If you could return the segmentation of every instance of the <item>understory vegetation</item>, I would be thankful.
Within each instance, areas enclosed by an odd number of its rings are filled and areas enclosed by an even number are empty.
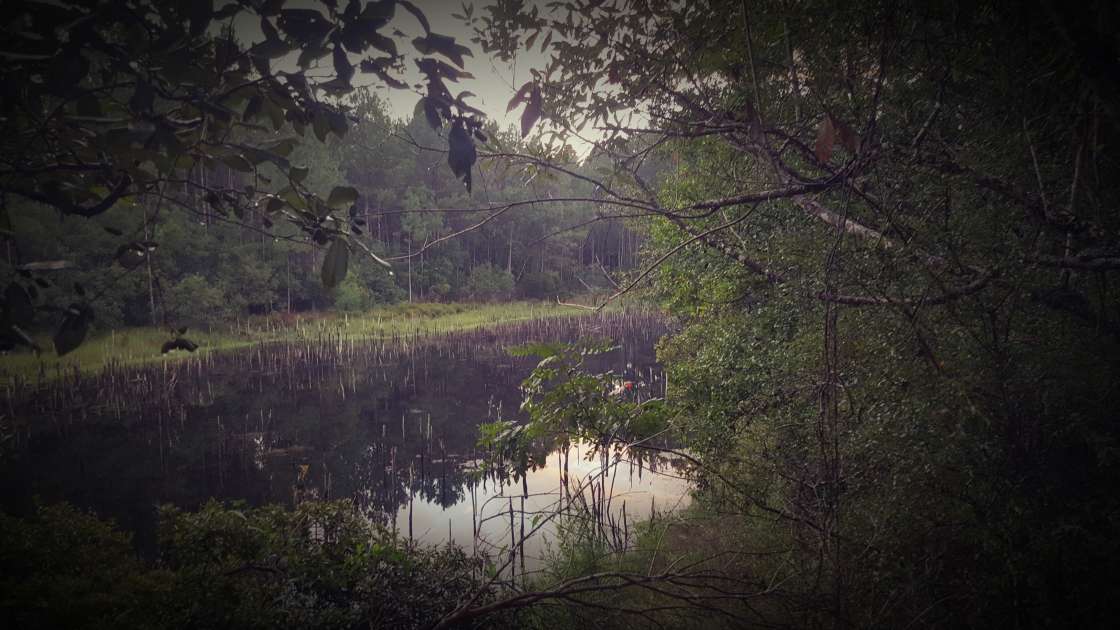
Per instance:
[[[421,548],[367,522],[346,502],[312,502],[292,510],[281,506],[252,508],[211,503],[192,513],[167,506],[160,511],[160,561],[152,566],[138,559],[127,535],[87,513],[66,505],[42,507],[28,519],[14,519],[0,513],[0,563],[5,569],[0,579],[0,612],[10,628],[358,628],[412,628],[429,626],[451,610],[458,599],[478,593],[483,604],[496,594],[485,586],[484,565],[457,547]],[[504,627],[501,618],[491,618],[486,627]]]

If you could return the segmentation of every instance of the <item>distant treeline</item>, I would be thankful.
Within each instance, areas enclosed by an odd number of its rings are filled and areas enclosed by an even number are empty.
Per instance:
[[[392,274],[355,249],[347,277],[338,288],[328,291],[318,277],[325,249],[313,246],[315,238],[265,212],[253,212],[214,194],[193,191],[218,188],[230,191],[231,199],[250,187],[264,188],[266,183],[216,160],[209,169],[195,168],[186,187],[127,201],[92,219],[54,213],[29,203],[10,199],[7,208],[16,240],[7,240],[0,269],[5,285],[16,278],[17,267],[30,262],[65,261],[66,268],[38,275],[41,303],[65,305],[77,291],[93,296],[98,325],[198,325],[251,314],[333,309],[355,310],[402,301],[501,300],[523,298],[552,298],[608,286],[607,274],[634,267],[643,236],[623,219],[605,218],[592,186],[574,178],[561,179],[507,162],[480,161],[480,174],[470,195],[446,166],[446,153],[423,148],[447,146],[419,112],[407,121],[390,120],[382,101],[366,94],[355,107],[357,122],[343,140],[330,139],[324,144],[286,129],[274,135],[298,139],[290,162],[310,166],[306,184],[326,195],[334,186],[351,185],[361,194],[349,211],[361,233],[356,236],[375,254],[393,261]],[[549,148],[523,142],[516,131],[491,128],[488,147],[504,153],[544,155]],[[148,257],[120,251],[126,243],[151,243]],[[579,163],[569,148],[561,151],[577,170],[595,171],[595,163]],[[500,212],[508,202],[542,200]]]

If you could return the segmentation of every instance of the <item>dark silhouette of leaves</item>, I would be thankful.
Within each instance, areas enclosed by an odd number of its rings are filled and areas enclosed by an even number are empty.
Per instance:
[[[339,209],[347,207],[354,203],[358,199],[359,195],[358,191],[354,187],[348,186],[337,186],[332,189],[328,199],[327,204],[333,208]]]
[[[92,308],[88,304],[80,303],[73,303],[66,309],[64,318],[60,326],[54,335],[53,340],[57,355],[62,356],[79,347],[84,340],[94,316]]]
[[[461,120],[456,120],[453,124],[448,137],[449,145],[448,163],[455,175],[465,183],[469,194],[472,188],[471,169],[477,158],[476,148],[470,134],[466,130]]]
[[[165,354],[177,350],[183,350],[194,353],[198,347],[196,343],[179,335],[174,339],[163,343],[161,349],[161,354]],[[181,335],[185,333],[186,329],[182,327],[179,334]]]
[[[5,291],[5,321],[18,326],[30,326],[34,319],[34,308],[30,294],[22,285],[15,283],[10,283]]]
[[[429,32],[426,37],[417,37],[412,42],[416,49],[424,55],[438,53],[448,58],[460,68],[464,67],[464,56],[473,56],[469,48],[456,43],[454,37]]]
[[[530,91],[527,103],[521,117],[521,123],[522,137],[527,136],[529,132],[540,117],[541,113],[542,99],[539,87],[535,83]]]

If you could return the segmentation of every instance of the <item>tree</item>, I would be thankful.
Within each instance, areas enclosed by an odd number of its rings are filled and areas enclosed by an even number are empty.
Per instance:
[[[1117,39],[1102,27],[1117,16],[1109,2],[1067,8],[1048,2],[1022,9],[997,3],[924,5],[710,1],[686,4],[659,2],[494,3],[472,18],[482,50],[508,58],[525,45],[554,52],[547,67],[513,96],[531,127],[540,115],[556,134],[573,135],[590,125],[602,133],[595,150],[614,165],[614,174],[593,177],[606,207],[655,217],[647,267],[616,292],[617,297],[653,277],[659,294],[690,326],[663,351],[679,396],[673,403],[686,444],[699,455],[702,498],[783,553],[775,564],[759,559],[736,570],[786,581],[774,607],[793,601],[802,612],[779,620],[795,626],[1045,625],[1056,619],[1086,625],[1104,624],[1116,574],[1110,559],[1117,528],[1092,517],[1118,509],[1108,490],[1120,476],[1112,457],[1092,445],[1118,438],[1112,418],[1120,310],[1110,285],[1120,267],[1120,216],[1117,212]],[[658,151],[678,167],[662,186],[652,185],[638,167]],[[549,168],[549,161],[513,156]]]
[[[338,186],[320,195],[307,184],[308,169],[288,159],[308,129],[319,142],[346,134],[353,120],[341,98],[352,92],[358,70],[398,89],[409,87],[398,78],[405,60],[394,40],[382,33],[398,6],[413,15],[424,33],[411,41],[419,54],[414,61],[426,80],[422,106],[433,126],[450,125],[452,169],[469,187],[475,140],[483,123],[478,111],[450,93],[445,82],[459,79],[467,49],[448,36],[432,32],[424,14],[409,1],[325,2],[312,8],[286,8],[283,0],[229,3],[216,10],[211,1],[172,2],[78,0],[64,3],[10,2],[2,8],[6,32],[0,81],[4,87],[0,189],[5,206],[22,199],[45,205],[65,215],[95,217],[124,202],[138,200],[198,214],[202,208],[239,222],[249,213],[260,213],[267,226],[279,220],[294,225],[311,241],[336,253],[326,259],[340,271],[352,246],[382,264],[388,264],[353,237],[353,216],[340,215],[358,199],[354,187]],[[7,288],[3,333],[6,343],[31,343],[25,331],[36,311],[27,282],[15,282]],[[92,301],[79,294],[66,310],[54,344],[61,355],[80,344],[93,319]],[[140,267],[159,244],[148,237],[121,236],[114,259],[123,266]],[[27,276],[69,265],[70,261],[22,261],[19,270]],[[206,179],[220,165],[232,174],[224,183]],[[333,286],[343,277],[324,272],[323,279]],[[258,26],[262,36],[246,42],[246,33]]]

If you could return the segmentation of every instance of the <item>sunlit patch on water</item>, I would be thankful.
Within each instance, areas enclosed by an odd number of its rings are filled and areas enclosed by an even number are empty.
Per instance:
[[[683,459],[669,456],[636,460],[626,456],[603,458],[591,455],[591,445],[574,443],[551,452],[542,465],[527,471],[524,483],[483,474],[485,464],[480,460],[466,463],[463,468],[476,472],[478,481],[467,486],[468,499],[446,506],[417,492],[410,493],[409,501],[396,512],[394,523],[399,532],[421,541],[436,544],[452,543],[485,553],[495,558],[503,558],[515,547],[523,546],[526,569],[532,571],[539,567],[556,535],[556,521],[566,515],[594,519],[596,504],[600,512],[598,522],[603,534],[621,549],[632,545],[636,532],[634,523],[687,506],[689,483],[683,472]]]

